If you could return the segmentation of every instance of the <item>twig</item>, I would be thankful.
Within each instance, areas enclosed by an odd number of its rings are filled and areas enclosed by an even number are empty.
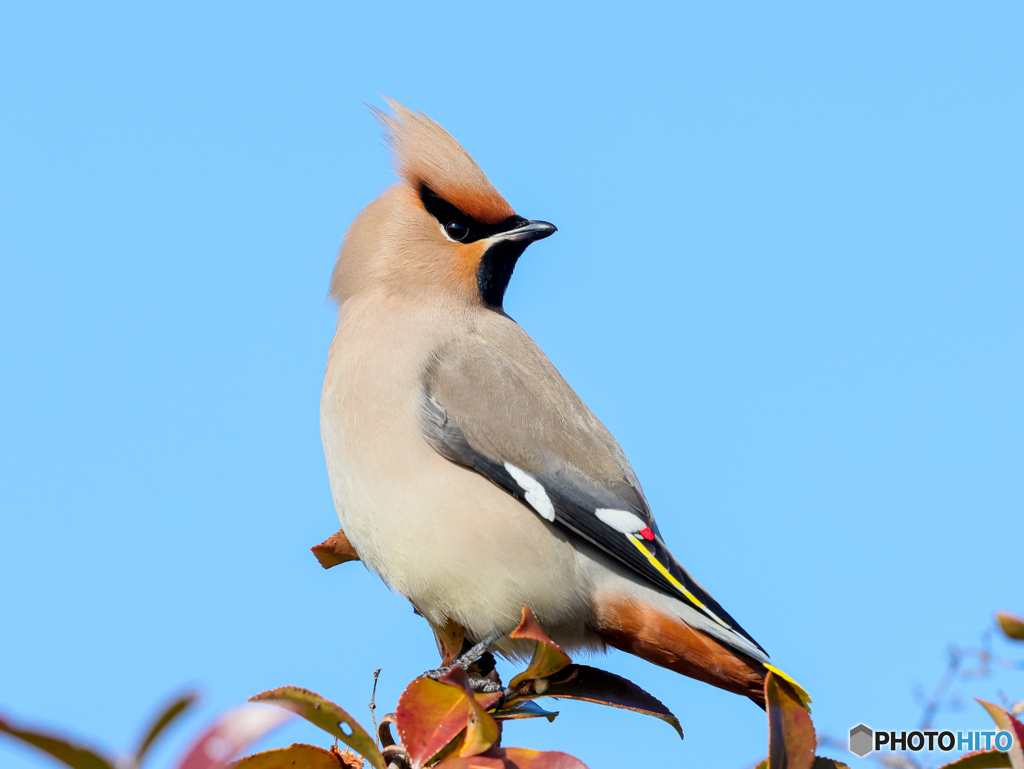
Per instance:
[[[930,727],[933,719],[941,706],[949,689],[957,677],[963,657],[959,649],[954,646],[949,649],[949,662],[945,673],[928,700],[925,704],[919,729],[923,731]]]
[[[374,732],[375,736],[378,732],[378,728],[375,716],[375,697],[378,678],[382,669],[378,669],[374,671],[373,678],[373,685],[370,703],[369,704],[369,708],[371,712],[371,718],[373,722]]]

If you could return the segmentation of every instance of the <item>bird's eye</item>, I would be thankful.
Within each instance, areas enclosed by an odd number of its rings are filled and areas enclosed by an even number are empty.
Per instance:
[[[469,230],[467,226],[458,221],[451,221],[445,225],[445,231],[452,240],[459,241],[463,240],[469,234]]]

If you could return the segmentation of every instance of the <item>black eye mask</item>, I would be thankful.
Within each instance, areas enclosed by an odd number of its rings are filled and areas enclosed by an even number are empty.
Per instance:
[[[439,223],[453,240],[464,243],[470,243],[524,226],[529,222],[521,216],[513,215],[496,224],[487,224],[480,222],[437,195],[425,184],[420,185],[420,197],[424,207]],[[462,237],[455,236],[464,232]]]

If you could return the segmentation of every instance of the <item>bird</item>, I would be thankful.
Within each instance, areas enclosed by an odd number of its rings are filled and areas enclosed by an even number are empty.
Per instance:
[[[574,391],[536,343],[503,309],[503,299],[518,259],[530,244],[555,234],[555,225],[518,215],[460,143],[435,121],[388,98],[389,112],[372,108],[392,153],[398,180],[356,215],[345,234],[331,278],[330,296],[338,305],[337,329],[329,350],[321,402],[321,433],[332,498],[344,532],[361,561],[427,620],[440,642],[454,630],[480,653],[489,648],[510,659],[529,657],[534,642],[509,637],[528,606],[551,639],[568,652],[618,650],[765,705],[764,682],[769,670],[795,682],[770,663],[764,649],[681,565],[667,548],[634,471],[616,440]]]

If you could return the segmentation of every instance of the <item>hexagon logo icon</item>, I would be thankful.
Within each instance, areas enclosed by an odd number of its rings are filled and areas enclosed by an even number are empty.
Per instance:
[[[849,736],[849,748],[850,752],[862,758],[873,752],[873,730],[864,724],[860,724],[850,729]]]

